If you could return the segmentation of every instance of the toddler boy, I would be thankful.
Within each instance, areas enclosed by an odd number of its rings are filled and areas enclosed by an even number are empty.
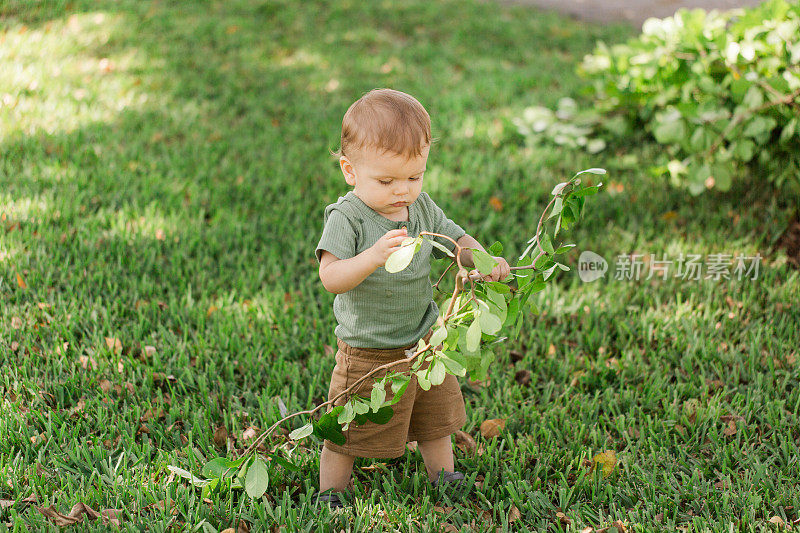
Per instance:
[[[486,250],[458,225],[449,219],[422,188],[431,141],[430,117],[420,103],[409,94],[389,89],[374,89],[352,104],[343,118],[340,150],[337,154],[346,183],[354,189],[325,208],[323,232],[315,253],[320,264],[319,273],[324,288],[336,294],[333,305],[338,349],[327,399],[333,398],[375,367],[406,357],[405,349],[415,348],[420,338],[429,339],[439,311],[433,297],[429,275],[431,254],[437,259],[446,255],[425,240],[408,267],[398,273],[389,273],[383,268],[389,255],[398,249],[404,238],[426,231],[447,235],[463,247]],[[351,475],[355,457],[394,458],[404,454],[407,441],[417,441],[430,480],[435,483],[464,479],[464,474],[454,471],[451,435],[466,423],[465,405],[456,376],[448,374],[442,384],[423,391],[414,374],[401,400],[393,406],[394,416],[383,426],[370,422],[357,426],[352,424],[344,433],[347,441],[342,447],[325,439],[320,460],[320,493],[330,489],[341,491],[352,488]],[[486,279],[498,281],[510,275],[510,267],[502,257],[495,257],[498,263]],[[370,397],[373,379],[366,379],[354,393]],[[336,493],[319,496],[333,506],[342,506]],[[471,250],[461,251],[463,265],[473,267]],[[409,363],[393,366],[391,371],[408,372]],[[454,244],[437,236],[436,240],[452,251]],[[342,397],[335,404],[344,404],[348,398]],[[386,371],[373,375],[379,380]],[[387,401],[394,396],[388,388]]]

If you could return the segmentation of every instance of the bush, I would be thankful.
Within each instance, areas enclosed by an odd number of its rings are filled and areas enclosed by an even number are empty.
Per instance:
[[[610,47],[599,41],[593,54],[585,56],[579,71],[592,80],[592,91],[597,105],[604,113],[626,118],[631,130],[643,128],[666,148],[656,172],[668,176],[672,184],[686,187],[696,195],[711,187],[726,191],[734,180],[750,170],[765,175],[778,187],[790,188],[796,195],[800,189],[800,152],[798,144],[800,99],[800,3],[781,0],[771,0],[755,8],[724,12],[680,9],[672,18],[646,20],[640,37]]]

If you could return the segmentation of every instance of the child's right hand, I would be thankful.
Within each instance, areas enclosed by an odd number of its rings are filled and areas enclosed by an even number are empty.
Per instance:
[[[376,267],[384,266],[389,256],[395,251],[399,249],[403,240],[408,237],[407,230],[405,227],[398,230],[391,230],[385,233],[382,237],[377,240],[370,250],[376,262]]]

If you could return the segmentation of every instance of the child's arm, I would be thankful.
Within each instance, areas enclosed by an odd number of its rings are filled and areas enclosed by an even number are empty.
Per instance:
[[[456,241],[462,248],[460,255],[462,264],[466,267],[474,268],[474,263],[472,255],[472,248],[482,251],[488,254],[478,241],[468,234],[465,234]],[[498,281],[503,280],[509,276],[510,272],[510,267],[505,259],[499,256],[492,256],[498,263],[489,275],[484,276],[484,279],[488,279],[492,281]]]
[[[325,289],[332,293],[339,294],[349,291],[358,285],[379,267],[384,265],[390,254],[399,248],[401,243],[407,236],[406,227],[399,230],[392,230],[383,235],[372,247],[349,259],[339,259],[330,252],[323,250],[320,260],[319,275]]]

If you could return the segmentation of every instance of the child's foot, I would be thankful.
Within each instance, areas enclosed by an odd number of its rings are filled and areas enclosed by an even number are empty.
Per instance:
[[[313,504],[327,503],[330,508],[333,509],[343,508],[344,504],[339,497],[338,493],[328,490],[321,494],[318,490],[312,497]]]

